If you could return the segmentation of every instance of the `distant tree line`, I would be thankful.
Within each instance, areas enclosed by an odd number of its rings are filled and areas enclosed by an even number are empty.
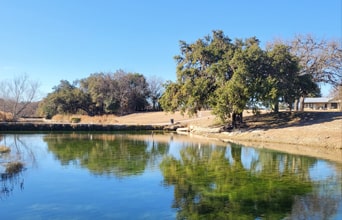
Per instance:
[[[57,114],[84,114],[93,115],[114,114],[123,115],[139,111],[152,110],[156,110],[160,109],[156,103],[161,95],[162,89],[162,81],[155,77],[150,78],[150,85],[147,79],[142,74],[136,73],[128,73],[122,70],[119,70],[114,73],[95,73],[86,78],[71,83],[66,80],[62,80],[59,85],[54,87],[52,92],[47,95],[41,102],[39,108],[39,113],[44,116],[49,118]]]
[[[256,37],[245,39],[237,39],[233,42],[230,38],[224,35],[223,31],[218,30],[209,35],[190,44],[180,40],[180,55],[174,57],[177,63],[177,78],[176,82],[169,81],[160,100],[161,105],[164,110],[173,112],[179,110],[190,115],[197,114],[201,109],[208,108],[212,109],[214,114],[223,121],[231,120],[232,126],[236,126],[237,120],[242,121],[242,111],[248,107],[257,108],[261,105],[269,107],[276,113],[279,109],[279,103],[286,103],[289,109],[304,110],[304,98],[308,96],[320,96],[320,91],[318,83],[329,83],[336,86],[342,83],[342,52],[341,47],[337,41],[317,41],[311,36],[298,36],[293,40],[289,42],[276,41],[268,45],[264,51],[260,46],[259,41]]]

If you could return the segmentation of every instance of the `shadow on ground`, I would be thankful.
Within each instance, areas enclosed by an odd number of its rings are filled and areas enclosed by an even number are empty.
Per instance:
[[[330,122],[336,120],[342,120],[342,112],[280,112],[278,113],[271,113],[263,114],[255,116],[246,116],[244,120],[248,128],[272,129],[279,128],[291,127],[302,126],[307,126],[326,122]]]

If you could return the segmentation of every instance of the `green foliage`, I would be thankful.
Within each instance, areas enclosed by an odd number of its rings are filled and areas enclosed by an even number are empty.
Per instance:
[[[297,58],[290,53],[290,47],[281,44],[275,45],[267,51],[262,50],[259,45],[259,40],[254,37],[243,40],[238,38],[234,43],[220,31],[213,31],[212,36],[207,36],[190,44],[183,41],[180,42],[180,55],[175,56],[177,63],[177,81],[167,83],[165,92],[161,98],[161,105],[164,110],[173,112],[179,110],[186,112],[190,115],[196,114],[201,109],[211,107],[215,115],[223,121],[227,121],[231,114],[241,114],[247,105],[255,108],[261,103],[267,106],[275,106],[274,110],[277,111],[277,107],[280,100],[287,103],[291,107],[293,102],[302,95],[317,91],[317,87],[312,79],[299,75],[299,63]],[[235,125],[234,120],[234,116],[232,125]]]
[[[212,108],[213,114],[214,114],[223,122],[227,121],[230,118],[232,110],[232,106],[229,102],[228,93],[228,89],[227,91],[226,86],[227,85],[219,87],[215,92],[215,96],[212,99],[211,104],[212,102]]]
[[[181,101],[183,100],[180,88],[181,88],[180,85],[177,84],[170,81],[169,81],[165,83],[164,86],[166,89],[166,90],[159,100],[160,103],[164,111],[170,112],[174,112],[180,108],[181,109],[182,109],[183,103]]]
[[[120,70],[112,74],[108,73],[109,74],[99,73],[91,74],[88,78],[82,79],[78,82],[71,84],[67,80],[62,80],[59,85],[55,87],[53,92],[49,94],[41,103],[39,109],[40,114],[50,119],[53,115],[60,114],[69,114],[84,113],[89,115],[116,114],[125,114],[145,109],[148,105],[147,99],[149,98],[150,92],[149,86],[144,76],[137,73],[127,73],[121,70]]]
[[[71,120],[71,123],[79,123],[81,120],[81,118],[71,118],[70,122]]]
[[[212,37],[207,35],[204,39],[200,39],[190,45],[181,40],[180,45],[182,55],[174,57],[178,63],[177,68],[177,79],[178,91],[176,94],[179,106],[173,105],[173,111],[179,107],[182,112],[186,112],[190,115],[196,114],[201,109],[210,107],[212,104],[213,97],[218,86],[218,84],[222,84],[227,78],[231,77],[231,71],[228,63],[224,61],[223,57],[229,55],[232,45],[229,38],[225,37],[222,31],[214,31]],[[172,94],[166,94],[170,91],[174,91],[175,86],[171,83],[172,89],[166,88],[164,95],[172,99]],[[161,103],[163,109],[169,109],[166,102]]]
[[[39,107],[41,114],[50,119],[53,115],[60,114],[74,114],[78,113],[82,110],[88,113],[88,107],[90,104],[90,100],[89,96],[80,89],[73,84],[70,84],[67,80],[62,80],[58,86],[54,87],[54,92],[48,94],[46,98],[41,102]]]
[[[305,194],[312,191],[312,186],[308,177],[308,173],[310,168],[315,161],[294,156],[288,155],[282,155],[281,158],[275,157],[270,152],[261,152],[259,156],[252,161],[248,170],[242,163],[242,154],[240,146],[233,145],[230,152],[231,158],[227,158],[229,148],[214,149],[208,148],[188,147],[182,150],[179,158],[169,156],[164,158],[160,166],[164,177],[165,184],[174,187],[174,202],[173,207],[178,209],[177,219],[256,219],[260,218],[271,219],[281,219],[287,216],[292,207],[294,201],[294,197]]]
[[[96,175],[103,175],[114,176],[122,178],[134,175],[141,175],[149,164],[159,156],[166,153],[168,149],[166,145],[160,144],[156,144],[152,147],[149,147],[145,141],[139,139],[135,140],[130,137],[126,134],[118,135],[110,134],[65,134],[48,137],[46,140],[49,150],[54,153],[62,165],[75,164],[88,169],[91,172]]]

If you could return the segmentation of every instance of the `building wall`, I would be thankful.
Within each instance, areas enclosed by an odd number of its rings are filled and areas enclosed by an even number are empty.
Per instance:
[[[332,103],[306,103],[304,107],[309,109],[318,110],[340,110],[342,109],[341,107],[341,103],[337,103],[336,102]]]

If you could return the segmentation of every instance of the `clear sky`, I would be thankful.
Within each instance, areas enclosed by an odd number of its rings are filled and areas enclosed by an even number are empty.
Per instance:
[[[159,0],[18,0],[0,0],[0,81],[19,75],[26,74],[33,80],[38,80],[41,84],[41,89],[45,94],[52,91],[52,87],[58,85],[61,79],[72,81],[88,77],[91,73],[100,72],[114,72],[119,69],[129,72],[135,72],[143,74],[147,77],[152,76],[158,76],[165,80],[176,80],[176,64],[173,57],[179,54],[179,39],[191,43],[198,39],[211,34],[213,30],[221,30],[232,39],[256,36],[261,41],[262,45],[277,38],[290,39],[296,34],[312,34],[317,37],[328,39],[341,39],[342,33],[342,5],[341,0],[261,0],[257,1],[253,0],[171,0],[167,1]]]

